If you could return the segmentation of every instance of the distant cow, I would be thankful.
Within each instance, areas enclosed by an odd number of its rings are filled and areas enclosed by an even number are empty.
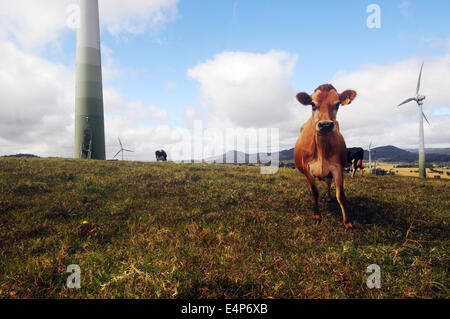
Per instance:
[[[165,151],[163,150],[159,150],[155,152],[156,158],[158,162],[161,161],[167,161],[167,155]]]
[[[347,148],[347,163],[353,166],[352,178],[355,174],[358,168],[360,168],[361,172],[361,176],[363,176],[363,171],[364,167],[363,163],[364,151],[363,149],[358,147],[353,147],[355,148]]]
[[[343,174],[344,167],[347,166],[347,151],[345,141],[339,130],[339,125],[336,118],[339,107],[350,104],[357,94],[354,90],[348,90],[339,94],[333,86],[329,84],[325,84],[318,87],[312,95],[302,92],[297,94],[297,99],[302,105],[312,105],[312,115],[306,123],[301,127],[300,134],[295,146],[294,153],[294,158],[296,166],[306,177],[309,184],[314,206],[314,212],[313,219],[316,224],[320,223],[321,219],[321,215],[318,208],[318,201],[319,193],[315,182],[315,178],[326,181],[328,185],[328,190],[326,196],[327,201],[331,201],[330,190],[332,180],[334,179],[336,190],[336,196],[342,210],[344,226],[348,229],[352,228],[353,224],[347,211],[343,183],[344,179]]]

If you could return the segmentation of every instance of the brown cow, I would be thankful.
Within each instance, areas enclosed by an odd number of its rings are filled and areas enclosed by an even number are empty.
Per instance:
[[[318,87],[312,95],[302,92],[297,94],[297,99],[302,105],[312,105],[312,115],[306,123],[301,127],[300,134],[295,146],[294,155],[295,164],[300,171],[305,174],[309,184],[314,206],[314,223],[318,224],[321,220],[321,215],[318,208],[318,201],[319,193],[315,182],[315,178],[326,181],[328,185],[328,190],[326,196],[326,201],[331,201],[330,189],[332,180],[334,179],[336,188],[336,196],[341,208],[345,227],[349,229],[353,227],[352,222],[348,214],[346,206],[346,200],[343,185],[343,169],[347,164],[347,153],[345,141],[339,130],[339,125],[336,118],[339,107],[350,104],[357,94],[354,90],[348,90],[339,94],[333,86],[329,84],[325,84]]]

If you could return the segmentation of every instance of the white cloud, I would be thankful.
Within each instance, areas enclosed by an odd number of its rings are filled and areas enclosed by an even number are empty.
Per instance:
[[[104,88],[104,94],[105,116],[105,129],[107,158],[112,158],[118,150],[118,137],[120,137],[125,147],[136,152],[133,153],[127,153],[124,158],[138,160],[154,160],[154,150],[169,147],[174,143],[178,142],[178,138],[173,138],[174,132],[174,128],[164,123],[167,118],[167,111],[152,105],[145,105],[139,101],[126,101],[117,90],[112,88]]]
[[[0,27],[6,35],[12,36],[22,47],[29,48],[39,47],[52,42],[57,41],[63,32],[69,30],[66,26],[66,22],[68,15],[66,11],[67,5],[75,1],[63,0],[41,0],[37,1],[21,0],[16,0],[12,1],[0,1]]]
[[[215,56],[212,60],[199,64],[188,71],[188,75],[199,82],[204,114],[198,116],[198,109],[187,109],[185,116],[185,123],[192,123],[195,118],[205,120],[208,125],[216,128],[233,127],[280,127],[280,148],[290,148],[294,146],[300,127],[310,116],[310,109],[299,104],[295,99],[295,95],[301,88],[295,90],[289,81],[298,56],[284,52],[271,51],[265,54],[255,54],[243,52],[226,52]],[[340,71],[330,82],[341,92],[348,88],[358,91],[358,96],[352,105],[341,107],[338,118],[342,132],[349,146],[359,146],[366,147],[372,139],[378,146],[391,144],[401,147],[416,147],[418,138],[418,108],[413,104],[398,108],[397,105],[405,99],[414,95],[421,61],[416,57],[407,60],[383,65],[368,65],[355,72],[347,73]],[[426,147],[448,147],[450,136],[448,125],[450,118],[450,76],[450,54],[439,57],[426,59],[423,72],[421,92],[426,95],[424,109],[432,126],[425,125]]]
[[[37,1],[18,0],[11,2],[0,1],[0,50],[2,57],[0,64],[0,94],[2,101],[0,108],[0,154],[33,153],[42,156],[56,156],[73,157],[75,71],[69,67],[52,62],[36,55],[36,49],[40,49],[49,44],[58,47],[63,34],[69,30],[67,23],[70,14],[67,10],[69,4],[77,3],[77,0],[43,0]],[[179,142],[175,129],[163,123],[167,117],[167,111],[152,105],[145,105],[139,101],[127,101],[117,90],[105,87],[104,94],[107,153],[109,157],[114,156],[118,135],[137,152],[132,154],[134,159],[153,160],[155,150]],[[176,13],[177,0],[135,0],[126,2],[110,0],[100,0],[101,20],[103,28],[117,35],[127,32],[140,33],[160,27],[175,17]],[[103,74],[105,83],[129,71],[117,65],[109,48],[103,44]],[[171,83],[168,89],[173,89],[176,85]]]
[[[119,77],[124,71],[123,69],[119,67],[113,57],[113,52],[107,45],[103,44],[101,44],[102,64],[102,76],[103,82],[106,82],[111,81]]]
[[[99,3],[102,20],[102,24],[104,24],[109,32],[114,35],[119,35],[120,33],[127,32],[133,34],[139,34],[143,33],[149,29],[153,29],[163,26],[168,22],[174,19],[177,14],[177,6],[178,0],[130,0],[126,1],[120,0],[101,0]]]
[[[190,129],[193,129],[194,125],[194,122],[200,120],[204,120],[202,114],[201,116],[199,108],[189,106],[185,108],[184,114],[184,118],[183,127]]]
[[[73,157],[74,123],[74,95],[75,81],[74,70],[62,65],[57,64],[21,51],[16,45],[8,41],[0,41],[0,51],[2,55],[0,62],[0,94],[2,101],[0,108],[0,155],[20,153],[31,153],[43,156],[58,156]],[[167,117],[167,111],[152,105],[145,105],[138,101],[127,101],[116,89],[104,88],[105,127],[108,157],[112,157],[117,147],[117,137],[120,136],[128,146],[137,151],[131,155],[133,159],[154,160],[154,150],[167,146],[179,140],[172,137],[174,129],[167,125],[163,124]]]
[[[69,28],[68,22],[73,14],[69,9],[71,4],[77,4],[78,0],[41,0],[37,1],[23,0],[15,0],[13,1],[0,1],[0,37],[8,36],[14,39],[24,48],[29,49],[41,48],[49,43],[58,46],[58,42],[64,33],[74,31]],[[112,34],[117,36],[124,33],[139,34],[162,27],[176,17],[178,0],[130,0],[126,1],[116,0],[99,0],[101,26]]]
[[[123,120],[135,123],[153,121],[160,122],[165,120],[167,116],[167,111],[156,107],[151,105],[145,106],[139,101],[126,101],[116,89],[110,88],[104,88],[104,96],[105,112],[113,113],[118,116],[123,116]]]
[[[124,147],[134,151],[133,153],[126,153],[124,157],[128,160],[136,160],[151,161],[155,160],[155,150],[165,149],[168,153],[169,160],[173,160],[173,154],[169,150],[174,148],[174,146],[180,143],[180,138],[177,136],[176,131],[173,127],[164,124],[151,126],[124,126],[121,118],[114,118],[107,115],[105,119],[107,136],[106,146],[107,152],[107,158],[111,159],[116,153],[120,149],[118,141],[118,137],[120,137]],[[178,160],[180,158],[174,158]]]
[[[298,57],[286,52],[274,51],[263,54],[259,54],[243,52],[225,52],[216,56],[211,60],[200,64],[188,70],[188,75],[199,82],[202,101],[202,106],[206,109],[209,122],[212,126],[253,127],[265,127],[269,125],[280,125],[290,120],[296,108],[295,101],[295,92],[290,79]]]
[[[74,72],[66,67],[22,52],[11,42],[0,41],[0,52],[2,52],[2,59],[0,59],[0,95],[2,99],[0,110],[0,144],[3,148],[1,153],[14,152],[29,152],[53,154],[64,152],[73,139],[73,135],[69,129],[74,100]]]
[[[340,91],[347,89],[353,89],[358,92],[358,96],[351,105],[342,107],[339,112],[338,119],[347,144],[366,147],[371,139],[379,145],[389,144],[401,147],[417,147],[418,139],[418,107],[413,103],[407,104],[400,107],[396,106],[407,98],[415,95],[419,70],[422,61],[417,58],[412,58],[407,60],[380,66],[373,65],[362,67],[359,71],[348,73],[338,73],[332,80],[333,85]],[[450,139],[450,132],[448,128],[450,117],[450,79],[448,75],[450,71],[450,54],[440,57],[426,59],[423,70],[420,93],[426,96],[424,111],[432,125],[425,124],[425,140],[427,147],[433,147],[447,146]]]

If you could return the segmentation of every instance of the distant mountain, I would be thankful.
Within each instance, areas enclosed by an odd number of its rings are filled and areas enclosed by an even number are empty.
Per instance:
[[[450,148],[425,148],[425,153],[441,154],[450,155]],[[417,149],[405,149],[408,151],[413,153],[417,153],[420,151]]]
[[[5,155],[2,157],[20,157],[35,158],[39,157],[39,156],[32,154],[16,154],[12,155]]]
[[[282,161],[286,161],[293,160],[294,156],[294,148],[286,150],[279,152],[279,160]]]
[[[388,162],[414,162],[418,160],[418,153],[413,152],[401,149],[391,145],[378,147],[372,149],[372,160],[382,160]],[[205,162],[213,163],[214,161],[219,162],[225,158],[224,156],[228,156],[228,158],[232,159],[232,163],[253,163],[258,162],[259,159],[266,155],[262,153],[254,154],[248,154],[237,151],[230,151],[223,155],[209,158]],[[426,162],[450,162],[450,148],[443,149],[426,149]],[[279,152],[279,158],[280,162],[292,161],[294,157],[294,148],[285,150]],[[364,160],[367,161],[369,157],[367,149],[364,152]]]
[[[373,161],[376,155],[376,159],[382,159],[386,161],[404,161],[411,162],[417,160],[418,155],[404,150],[391,145],[386,146],[378,147],[372,149],[372,159]],[[364,150],[364,160],[368,161],[369,157],[368,150]]]
[[[409,162],[413,162],[418,160],[418,153],[419,152],[415,153],[401,149],[391,145],[387,146],[379,147],[372,149],[372,159],[382,160],[390,162],[396,162],[400,161]],[[426,153],[425,157],[427,162],[446,162],[450,161],[450,154],[442,153],[437,153],[433,152],[433,149],[429,149]],[[365,150],[364,157],[365,160],[368,160],[368,152],[369,151]],[[437,149],[439,152],[445,149]]]

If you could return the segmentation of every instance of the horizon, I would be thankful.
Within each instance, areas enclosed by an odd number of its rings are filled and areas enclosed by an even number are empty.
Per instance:
[[[408,104],[398,108],[398,104],[414,94],[420,66],[424,60],[421,94],[426,96],[424,111],[431,124],[425,126],[425,148],[449,148],[450,92],[450,23],[446,14],[450,9],[449,1],[430,2],[415,0],[331,3],[326,6],[314,3],[264,1],[257,5],[240,0],[230,1],[134,0],[131,5],[115,0],[99,0],[107,158],[111,158],[117,150],[117,140],[119,136],[127,147],[136,151],[125,158],[138,161],[154,159],[154,150],[180,147],[184,143],[179,131],[192,131],[195,121],[202,121],[205,127],[223,131],[230,129],[279,128],[279,151],[294,148],[300,127],[310,116],[310,109],[299,104],[295,99],[296,92],[310,92],[323,83],[332,83],[340,93],[346,89],[354,89],[359,93],[353,103],[340,109],[337,119],[348,147],[367,147],[371,140],[376,145],[395,145],[402,149],[418,148],[418,113],[415,105]],[[75,0],[43,0],[38,2],[18,1],[0,4],[3,18],[0,22],[0,47],[4,57],[0,63],[0,93],[3,97],[0,120],[0,146],[4,154],[30,153],[45,157],[73,158],[75,94],[75,47],[76,31],[72,26]],[[369,10],[372,3],[380,7],[380,26],[372,27],[368,21],[374,12]]]
[[[195,159],[195,161],[211,161],[215,159],[230,153],[239,153],[244,155],[251,156],[263,154],[271,154],[263,152],[255,153],[246,153],[241,151],[235,150],[229,150],[225,152],[225,153],[200,159]],[[46,156],[41,156],[37,154],[25,153],[17,153],[15,154],[6,154],[0,155],[0,157],[12,157],[21,155],[22,157],[29,156],[35,156],[39,158],[55,158],[70,159],[71,157]],[[372,147],[372,150],[389,147],[393,147],[400,150],[415,154],[417,152],[418,154],[418,148],[414,149],[415,148],[401,148],[394,145],[384,145],[382,146],[378,146]],[[450,150],[450,147],[444,147],[442,148],[426,148],[425,151],[429,154],[440,154],[438,153],[433,153],[433,151],[438,150],[438,151],[445,150]],[[156,159],[144,160],[129,160],[125,158],[124,161],[131,161],[152,162],[156,162]],[[179,159],[175,162],[187,162],[192,161],[192,159]],[[295,148],[289,148],[285,149],[281,149],[278,153],[289,151],[293,150]],[[105,159],[108,161],[115,160],[119,161],[119,158],[114,158],[110,159]],[[365,153],[369,150],[363,148]]]

